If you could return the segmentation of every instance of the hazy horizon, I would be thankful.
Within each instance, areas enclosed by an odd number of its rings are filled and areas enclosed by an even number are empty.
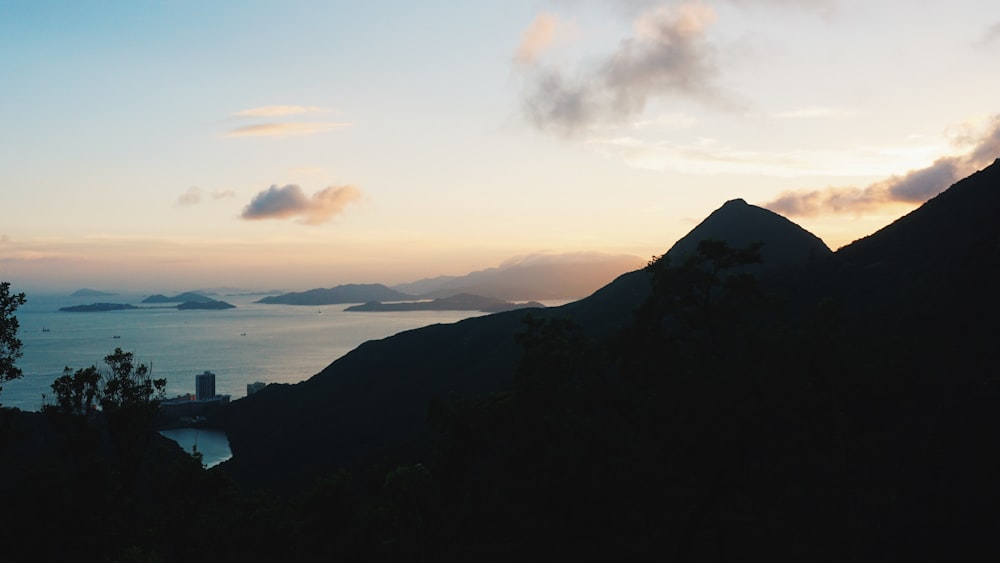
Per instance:
[[[712,0],[701,2],[519,0],[499,2],[275,2],[270,0],[149,3],[86,3],[46,0],[0,3],[0,66],[10,86],[0,91],[1,146],[7,187],[0,210],[0,277],[19,290],[73,291],[80,288],[159,292],[218,286],[295,290],[351,283],[401,283],[492,268],[516,256],[598,253],[646,258],[662,253],[721,204],[736,197],[779,212],[823,239],[833,249],[874,232],[1000,155],[1000,73],[990,72],[1000,55],[1000,16],[986,0],[970,0],[914,6],[901,0],[873,3],[856,0]]]

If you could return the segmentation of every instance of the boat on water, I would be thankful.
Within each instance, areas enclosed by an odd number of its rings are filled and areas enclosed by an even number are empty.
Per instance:
[[[50,332],[50,329],[47,327],[42,326],[42,332],[45,333]]]

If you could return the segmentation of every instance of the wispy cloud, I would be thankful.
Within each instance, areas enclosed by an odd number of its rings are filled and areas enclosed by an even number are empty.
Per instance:
[[[854,117],[858,114],[855,111],[843,108],[828,107],[820,106],[809,106],[781,112],[773,113],[773,117],[784,119],[840,119]]]
[[[595,125],[625,123],[640,116],[651,99],[670,96],[681,96],[702,101],[724,102],[726,97],[714,83],[717,72],[714,60],[714,51],[705,38],[707,29],[715,21],[715,12],[708,6],[697,2],[672,7],[668,6],[648,10],[633,21],[633,33],[598,64],[577,75],[569,75],[560,68],[536,64],[527,73],[529,84],[523,105],[526,116],[537,128],[566,136],[573,136]]]
[[[696,125],[698,120],[694,116],[682,113],[676,113],[672,114],[665,114],[652,118],[635,120],[628,125],[635,129],[651,127],[658,127],[677,130],[690,128]]]
[[[243,210],[241,217],[248,220],[299,218],[299,222],[310,225],[318,225],[326,222],[344,211],[346,206],[361,199],[362,195],[359,189],[353,186],[330,186],[308,197],[299,186],[292,183],[281,187],[275,185],[257,194]]]
[[[329,113],[328,109],[317,106],[287,105],[269,105],[242,110],[232,114],[231,119],[246,120],[253,120],[258,122],[234,127],[221,136],[232,138],[263,137],[282,138],[296,136],[314,135],[348,127],[350,123],[309,120],[302,120],[301,116]]]
[[[920,203],[936,195],[972,172],[989,164],[1000,155],[1000,116],[995,116],[988,129],[979,136],[978,140],[968,152],[962,155],[941,157],[925,168],[913,170],[900,176],[893,176],[863,188],[853,187],[832,187],[824,189],[786,192],[764,205],[768,209],[789,216],[806,216],[842,213],[859,213],[893,203]]]
[[[178,197],[176,204],[180,206],[191,206],[196,205],[202,202],[206,195],[206,191],[201,188],[196,186],[192,186]],[[232,190],[217,190],[208,195],[214,200],[232,199],[236,197],[236,193]]]
[[[280,117],[292,115],[322,113],[326,113],[330,110],[316,106],[278,105],[273,105],[269,106],[263,106],[244,110],[234,113],[234,117],[243,118],[272,117]]]
[[[294,122],[292,123],[273,123],[249,125],[230,130],[223,136],[230,137],[285,137],[317,134],[343,128],[350,126],[346,123],[322,122]]]
[[[824,175],[859,175],[868,176],[884,174],[900,162],[919,163],[940,154],[947,145],[939,142],[896,147],[855,146],[833,150],[813,149],[761,150],[729,145],[717,139],[702,137],[686,142],[676,142],[653,140],[637,136],[619,135],[592,138],[584,143],[587,147],[603,155],[621,160],[630,166],[642,169],[704,175],[735,174],[747,174],[786,177]]]

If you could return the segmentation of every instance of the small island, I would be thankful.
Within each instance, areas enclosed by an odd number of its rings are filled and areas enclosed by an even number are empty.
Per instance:
[[[235,308],[235,305],[222,301],[212,300],[210,301],[189,301],[182,303],[177,306],[177,310],[222,310]]]
[[[382,284],[346,284],[327,289],[321,288],[313,289],[303,292],[288,293],[281,295],[265,297],[255,303],[316,306],[335,304],[362,303],[374,301],[398,301],[415,298],[414,296],[395,291]]]
[[[492,298],[464,293],[453,296],[426,301],[418,301],[385,303],[378,301],[371,301],[364,304],[347,307],[344,311],[355,312],[384,312],[417,311],[480,311],[488,313],[493,313],[524,308],[541,308],[545,306],[539,302],[514,303]]]
[[[142,300],[142,303],[153,304],[176,303],[206,303],[213,302],[214,300],[198,293],[192,292],[185,292],[174,296],[167,296],[160,294],[151,295]]]
[[[235,308],[237,307],[227,302],[208,299],[207,301],[186,301],[174,307],[164,306],[152,306],[142,307],[130,304],[116,303],[94,303],[85,305],[69,306],[60,308],[59,311],[68,312],[102,312],[128,310],[153,309],[168,309],[175,308],[178,310],[223,310]]]
[[[109,311],[132,310],[139,309],[139,307],[130,304],[114,303],[92,303],[92,304],[63,307],[58,310],[68,312],[104,312]]]

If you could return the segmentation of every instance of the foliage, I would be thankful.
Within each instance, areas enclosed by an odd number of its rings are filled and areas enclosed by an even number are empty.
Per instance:
[[[65,367],[62,375],[51,384],[56,400],[56,408],[61,414],[73,416],[82,416],[88,414],[94,406],[99,394],[99,384],[101,376],[95,365],[79,369],[74,373],[71,368]]]
[[[0,282],[0,392],[4,382],[22,377],[22,371],[14,365],[16,361],[22,354],[22,341],[16,336],[20,325],[15,315],[17,308],[27,302],[24,293],[10,293],[10,282]]]
[[[103,359],[107,367],[101,371],[95,366],[79,369],[74,373],[70,367],[64,368],[64,373],[51,384],[56,400],[56,409],[63,415],[87,415],[98,403],[105,413],[113,415],[124,412],[149,415],[154,414],[165,393],[166,379],[153,379],[149,365],[134,363],[134,353],[117,348]]]
[[[100,399],[103,410],[108,411],[136,408],[156,408],[165,395],[166,379],[152,379],[150,367],[144,364],[135,365],[133,352],[125,352],[120,348],[116,348],[114,352],[104,357],[104,362],[108,367],[102,375],[100,383],[101,390]]]

